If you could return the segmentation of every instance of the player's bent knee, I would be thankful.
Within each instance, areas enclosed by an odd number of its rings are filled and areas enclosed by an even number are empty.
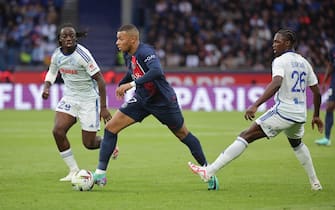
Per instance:
[[[83,144],[85,148],[91,150],[98,149],[100,146],[101,145],[97,143],[90,141],[92,142],[84,142]]]
[[[296,148],[298,146],[302,143],[301,139],[288,139],[290,144],[292,148]]]
[[[53,135],[56,139],[61,138],[65,138],[66,134],[66,132],[60,129],[58,129],[54,128],[52,131]]]

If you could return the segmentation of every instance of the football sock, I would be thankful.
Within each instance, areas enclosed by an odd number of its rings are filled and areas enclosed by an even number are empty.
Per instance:
[[[213,163],[208,166],[207,169],[208,174],[214,175],[212,174],[214,174],[223,167],[243,153],[243,151],[247,148],[248,144],[248,142],[244,139],[240,137],[236,137],[238,138],[222,152]]]
[[[62,152],[60,152],[60,154],[62,158],[68,167],[69,167],[70,171],[78,171],[79,169],[79,168],[72,152],[71,148],[70,147],[69,149]]]
[[[328,139],[330,139],[331,129],[333,125],[333,112],[326,112],[325,121],[325,137]]]
[[[97,169],[95,170],[95,174],[105,174],[107,172],[105,170]]]
[[[192,155],[198,163],[199,164],[203,166],[208,164],[207,163],[207,162],[204,154],[200,143],[198,139],[190,132],[189,133],[183,140],[180,141],[183,143],[188,147],[191,152]]]
[[[300,145],[294,148],[293,149],[295,154],[297,158],[304,168],[311,182],[314,182],[318,180],[314,168],[311,156],[309,150],[305,144],[301,143]]]
[[[105,129],[104,132],[104,137],[101,143],[99,155],[99,163],[97,169],[104,170],[106,170],[111,156],[116,146],[117,140],[117,134],[115,134]]]

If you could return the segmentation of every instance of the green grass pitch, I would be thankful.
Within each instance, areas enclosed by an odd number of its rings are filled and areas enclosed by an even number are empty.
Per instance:
[[[20,209],[29,210],[78,209],[103,210],[107,209],[124,210],[132,209],[171,210],[260,209],[269,210],[318,209],[335,209],[335,145],[328,147],[321,147],[314,144],[314,140],[322,135],[312,130],[309,121],[305,126],[306,133],[304,141],[309,147],[320,180],[325,190],[318,192],[312,192],[306,175],[291,149],[283,133],[271,140],[260,140],[250,145],[244,154],[218,173],[221,189],[217,191],[207,191],[207,185],[188,169],[187,162],[194,161],[187,147],[181,143],[162,125],[152,117],[147,118],[140,124],[133,125],[119,134],[120,155],[118,160],[111,160],[108,172],[108,185],[103,188],[96,186],[89,192],[80,192],[72,190],[71,184],[57,181],[68,173],[67,169],[58,152],[51,133],[55,113],[51,110],[31,111],[1,110],[0,115],[0,132],[1,136],[0,157],[0,209],[9,210]],[[197,112],[183,111],[187,126],[200,140],[209,162],[213,161],[226,146],[230,144],[241,131],[249,126],[251,122],[245,121],[241,112]],[[80,167],[94,171],[98,161],[98,150],[91,151],[84,149],[81,140],[81,132],[77,123],[68,134],[75,156]]]

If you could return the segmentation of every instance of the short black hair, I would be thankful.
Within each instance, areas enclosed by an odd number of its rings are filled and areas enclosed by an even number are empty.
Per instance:
[[[132,24],[124,24],[126,25],[122,25],[118,30],[119,32],[122,31],[123,31],[138,30],[136,26]]]

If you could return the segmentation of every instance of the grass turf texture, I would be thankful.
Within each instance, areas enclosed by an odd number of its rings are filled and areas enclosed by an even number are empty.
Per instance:
[[[1,145],[0,150],[1,183],[0,194],[0,209],[49,209],[100,209],[161,209],[180,209],[184,210],[209,209],[312,209],[335,209],[335,158],[335,145],[328,147],[321,147],[314,144],[314,139],[321,136],[317,131],[311,131],[310,121],[305,125],[306,133],[304,142],[309,146],[319,178],[324,188],[322,192],[312,192],[306,175],[296,158],[283,134],[270,141],[264,139],[251,144],[244,154],[218,173],[221,189],[217,191],[207,191],[207,184],[203,182],[188,169],[187,162],[194,161],[186,146],[181,143],[159,122],[150,117],[140,124],[136,124],[120,133],[119,138],[120,155],[118,161],[111,160],[108,172],[108,184],[103,189],[95,185],[92,192],[80,192],[72,190],[71,183],[57,181],[66,175],[68,171],[57,150],[51,132],[55,112],[49,110],[37,111],[25,111],[3,110],[0,114]],[[243,119],[243,112],[197,112],[183,111],[187,126],[200,140],[209,162],[213,161],[223,149],[233,141],[238,133],[251,124]],[[80,167],[94,171],[98,158],[98,150],[93,151],[85,150],[82,144],[79,124],[76,124],[68,134],[75,156]]]

